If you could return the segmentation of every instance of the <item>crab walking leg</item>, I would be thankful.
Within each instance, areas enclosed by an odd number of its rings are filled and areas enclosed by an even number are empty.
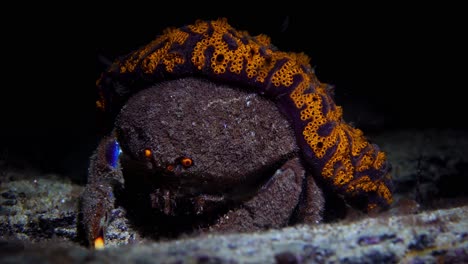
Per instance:
[[[259,191],[258,194],[242,204],[239,208],[232,210],[223,215],[214,226],[210,228],[213,232],[241,232],[257,230],[261,230],[269,228],[276,228],[286,226],[290,221],[296,207],[300,201],[305,172],[298,158],[294,158],[286,162]]]
[[[305,186],[303,190],[301,201],[298,207],[297,214],[297,222],[301,223],[312,224],[317,224],[323,221],[323,210],[325,203],[325,198],[322,190],[317,184],[312,174],[308,173],[305,180],[304,184]]]
[[[115,198],[114,191],[117,187],[123,185],[123,176],[120,167],[119,160],[120,148],[114,137],[109,136],[102,139],[96,150],[90,159],[90,165],[88,173],[88,182],[81,196],[81,210],[83,214],[83,226],[89,245],[97,249],[99,249],[105,246],[105,234],[107,225],[109,221],[110,212],[114,207]]]

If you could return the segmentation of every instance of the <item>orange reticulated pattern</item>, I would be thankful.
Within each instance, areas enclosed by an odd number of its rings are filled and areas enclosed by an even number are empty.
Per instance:
[[[204,38],[196,44],[192,53],[191,61],[198,70],[202,70],[205,66],[206,60],[205,54],[208,48],[214,49],[209,62],[209,66],[215,74],[222,74],[228,71],[232,73],[239,74],[244,70],[249,79],[255,78],[257,82],[263,83],[268,73],[270,73],[278,59],[288,58],[290,54],[282,52],[273,52],[269,46],[270,42],[269,38],[263,34],[256,37],[251,37],[245,32],[236,31],[223,19],[211,22],[213,32],[210,36],[204,33]],[[200,22],[195,25],[188,28],[193,32],[205,32],[207,27],[207,22]],[[233,50],[229,48],[229,44],[225,41],[224,37],[229,38],[237,48]],[[260,48],[265,48],[264,54],[260,54]],[[242,38],[247,38],[247,43],[242,42]],[[292,72],[286,73],[291,76]]]
[[[178,65],[190,68],[194,72],[207,73],[211,76],[222,76],[227,73],[238,75],[240,80],[252,83],[261,91],[274,94],[280,90],[288,92],[291,104],[298,111],[292,111],[290,118],[302,121],[301,133],[306,144],[305,148],[313,153],[314,164],[324,180],[349,196],[364,195],[375,195],[380,203],[389,204],[393,201],[391,192],[386,184],[390,179],[385,169],[387,165],[386,156],[367,141],[361,130],[352,127],[342,120],[342,107],[336,106],[329,92],[328,86],[319,82],[309,63],[309,58],[304,54],[278,51],[270,43],[270,39],[267,35],[250,36],[247,32],[235,30],[228,24],[226,18],[213,21],[198,21],[194,24],[178,29],[169,29],[151,43],[133,53],[124,60],[118,63],[120,73],[133,72],[138,69],[144,73],[149,75],[161,72],[177,73],[175,69]],[[377,206],[374,201],[368,203],[369,210]],[[319,132],[322,127],[327,127],[326,133]]]
[[[164,34],[143,48],[136,52],[121,65],[120,69],[120,73],[133,72],[138,65],[145,73],[153,73],[158,65],[165,65],[167,72],[172,72],[175,65],[184,63],[185,61],[182,55],[174,52],[170,52],[170,49],[174,43],[183,44],[190,35],[177,29],[170,28],[165,30]],[[162,47],[155,49],[163,43],[164,43]]]
[[[369,176],[363,176],[353,182],[347,188],[347,192],[354,195],[358,195],[363,192],[366,193],[373,192],[377,193],[377,195],[392,204],[393,197],[392,199],[392,194],[390,190],[387,186],[384,180],[389,180],[387,179],[391,176],[388,174],[381,179],[377,180],[371,180]],[[371,209],[373,208],[368,208]]]

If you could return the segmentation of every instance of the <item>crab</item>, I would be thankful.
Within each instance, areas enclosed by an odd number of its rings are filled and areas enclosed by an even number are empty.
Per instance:
[[[156,232],[173,234],[186,233],[192,230],[198,232],[243,232],[282,227],[295,223],[319,223],[322,219],[324,200],[321,190],[303,164],[293,131],[289,122],[271,101],[255,93],[245,91],[234,86],[219,84],[200,78],[184,78],[160,83],[134,94],[123,107],[117,117],[111,133],[102,139],[91,158],[88,182],[82,195],[83,222],[89,245],[100,248],[105,244],[106,228],[110,219],[110,212],[119,204],[125,204],[128,212],[133,212],[133,219],[144,219],[145,225],[157,225]]]
[[[90,244],[103,245],[110,210],[120,200],[139,216],[132,217],[137,224],[142,219],[154,226],[161,226],[156,233],[176,234],[193,229],[213,232],[255,230],[278,227],[297,222],[320,222],[324,196],[335,195],[352,207],[367,213],[379,212],[388,209],[393,202],[393,184],[390,164],[384,151],[365,137],[364,132],[343,120],[343,109],[333,101],[334,87],[319,81],[306,54],[281,51],[271,43],[267,35],[251,36],[248,32],[234,29],[224,18],[211,21],[198,20],[193,24],[177,28],[169,28],[151,42],[113,62],[96,82],[99,95],[96,106],[110,124],[109,134],[103,138],[91,160],[88,183],[83,196],[83,221]],[[262,105],[255,107],[253,99],[241,104],[241,91],[251,94],[244,98],[258,98]]]

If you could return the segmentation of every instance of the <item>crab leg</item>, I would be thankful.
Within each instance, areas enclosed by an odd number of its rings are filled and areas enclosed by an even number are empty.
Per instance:
[[[295,158],[286,162],[259,191],[256,195],[236,209],[230,211],[223,215],[214,226],[210,228],[211,231],[228,232],[240,232],[282,227],[288,224],[293,213],[301,198],[301,192],[305,177],[305,172],[298,158]]]
[[[109,221],[110,212],[114,207],[115,198],[114,193],[115,188],[123,185],[123,178],[119,162],[119,156],[121,151],[118,143],[113,136],[109,136],[102,139],[93,155],[91,156],[89,169],[88,182],[81,196],[81,210],[83,214],[83,226],[89,245],[97,249],[105,247],[105,234],[107,225]]]

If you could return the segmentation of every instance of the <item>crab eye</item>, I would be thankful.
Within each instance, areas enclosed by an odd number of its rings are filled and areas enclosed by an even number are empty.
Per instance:
[[[187,157],[184,157],[180,159],[180,162],[183,167],[187,168],[193,165],[193,161],[192,159]]]
[[[144,151],[144,156],[147,158],[151,158],[152,156],[152,151],[150,149],[146,148]]]
[[[173,172],[175,168],[174,165],[170,164],[166,166],[166,170],[170,172]]]

